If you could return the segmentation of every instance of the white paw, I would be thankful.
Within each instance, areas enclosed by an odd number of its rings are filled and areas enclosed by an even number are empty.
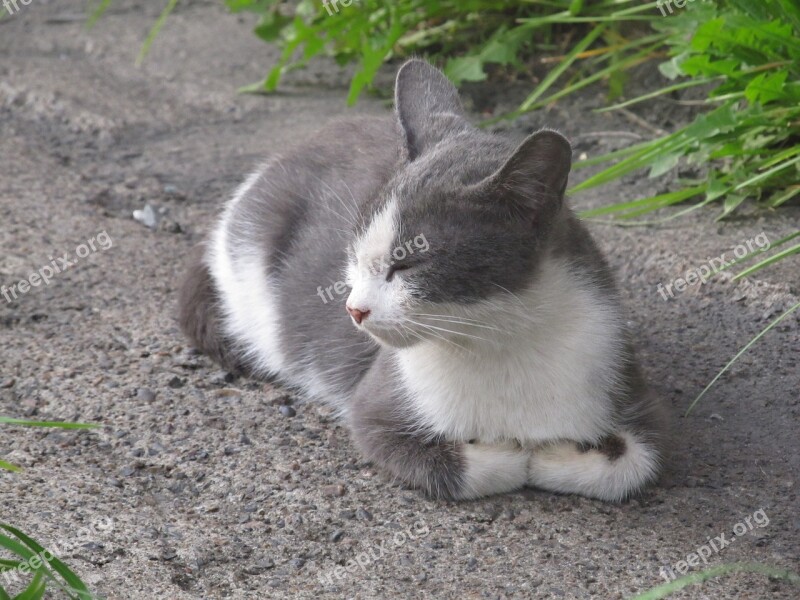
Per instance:
[[[529,456],[527,467],[528,475],[527,480],[529,485],[540,485],[543,478],[547,478],[555,471],[568,471],[576,462],[586,458],[586,453],[581,451],[576,443],[567,441],[544,444],[528,449]]]
[[[504,442],[495,444],[475,443],[464,444],[464,453],[465,463],[463,499],[474,498],[516,490],[526,485],[528,470],[528,453],[516,442]]]

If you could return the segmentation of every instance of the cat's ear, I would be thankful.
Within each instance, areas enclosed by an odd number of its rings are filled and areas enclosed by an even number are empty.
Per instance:
[[[509,200],[540,212],[555,209],[560,205],[564,195],[571,166],[572,156],[572,149],[567,139],[556,131],[542,130],[533,134],[524,140],[500,170],[490,177],[489,184],[505,196],[510,196]]]
[[[445,76],[442,72],[423,60],[413,59],[404,64],[398,72],[395,90],[395,102],[398,118],[405,137],[405,143],[409,160],[413,160],[454,131],[461,130],[468,126],[456,88]]]

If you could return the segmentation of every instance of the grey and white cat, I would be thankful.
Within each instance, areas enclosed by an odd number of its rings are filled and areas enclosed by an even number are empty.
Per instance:
[[[181,325],[193,344],[226,367],[283,383],[338,408],[364,456],[404,483],[441,498],[468,499],[530,486],[614,501],[622,500],[656,478],[662,457],[665,421],[661,404],[646,390],[627,337],[622,310],[608,267],[586,230],[563,201],[571,160],[571,145],[556,131],[540,130],[515,147],[503,138],[476,129],[468,122],[454,87],[436,68],[414,59],[399,69],[395,118],[360,118],[334,123],[308,141],[274,155],[242,185],[228,203],[181,291]]]

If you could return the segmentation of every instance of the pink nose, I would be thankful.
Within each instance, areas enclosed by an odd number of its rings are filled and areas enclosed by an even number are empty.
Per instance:
[[[351,306],[346,306],[347,311],[350,315],[356,322],[357,324],[361,324],[363,320],[367,318],[371,311],[369,310],[362,310],[349,307]]]

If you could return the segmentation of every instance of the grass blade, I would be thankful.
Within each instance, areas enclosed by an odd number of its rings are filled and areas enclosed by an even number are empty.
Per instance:
[[[579,212],[580,218],[590,218],[620,212],[624,212],[630,216],[634,216],[659,209],[685,200],[702,192],[706,186],[697,186],[695,187],[633,201],[620,203]]]
[[[635,104],[658,97],[665,94],[710,83],[716,80],[721,80],[724,78],[705,78],[707,79],[692,80],[669,86],[641,96],[607,107],[596,110],[593,112],[602,113],[628,107]]]
[[[768,258],[763,260],[756,264],[739,273],[733,277],[733,281],[736,281],[770,265],[794,254],[800,253],[800,244],[797,244],[774,255]]]
[[[800,303],[797,303],[772,322],[753,338],[737,353],[702,391],[693,401],[687,410],[684,416],[688,416],[694,407],[705,394],[740,357],[763,336],[788,316],[800,307]]]
[[[520,111],[527,111],[553,84],[575,61],[578,55],[589,47],[607,28],[603,25],[599,25],[592,29],[567,55],[559,64],[556,68],[552,69],[548,74],[526,99],[519,108]]]
[[[800,155],[794,159],[787,161],[765,172],[751,178],[738,185],[735,189],[735,192],[745,187],[752,185],[770,177],[776,173],[796,164],[800,164]]]
[[[93,28],[97,22],[110,6],[114,0],[102,0],[98,5],[92,12],[87,20],[86,26],[88,30],[89,29]]]
[[[91,600],[93,596],[80,578],[72,571],[59,559],[54,555],[48,562],[49,566],[61,576],[68,584],[73,592],[77,593],[79,598],[87,600]],[[0,527],[11,533],[21,540],[27,547],[40,556],[45,552],[45,548],[24,533],[10,525],[4,523],[0,523]],[[61,584],[47,570],[47,574],[52,577],[55,582]],[[48,550],[48,554],[52,554]]]
[[[800,584],[800,577],[790,571],[758,564],[744,563],[734,563],[721,565],[706,570],[681,577],[673,581],[662,584],[629,600],[658,600],[672,593],[688,586],[708,580],[725,574],[745,572],[763,574],[775,578],[786,580],[796,585]]]
[[[46,590],[45,580],[41,570],[37,570],[34,574],[34,576],[28,587],[22,592],[16,596],[14,600],[41,600],[43,597]]]
[[[167,19],[177,5],[178,0],[169,0],[169,1],[148,34],[143,44],[135,63],[137,67],[140,67],[149,51],[155,39],[164,25]]]
[[[0,460],[0,469],[2,469],[13,472],[17,472],[21,471],[21,468],[16,466],[1,459]]]

